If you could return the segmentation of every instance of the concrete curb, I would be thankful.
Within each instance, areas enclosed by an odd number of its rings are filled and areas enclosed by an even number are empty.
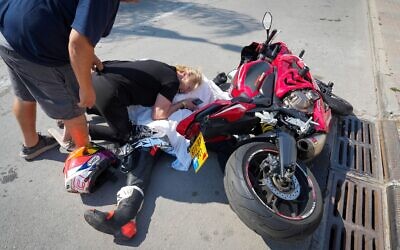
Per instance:
[[[381,121],[383,134],[381,135],[383,140],[382,157],[382,161],[384,168],[387,186],[386,190],[387,196],[388,217],[390,234],[390,241],[391,249],[398,249],[400,245],[399,241],[400,237],[400,167],[400,143],[399,136],[397,130],[396,123],[393,121]]]
[[[394,35],[389,34],[398,34],[392,30],[399,26],[399,19],[392,13],[396,13],[396,9],[400,9],[400,3],[378,0],[368,0],[369,23],[373,66],[373,70],[375,77],[375,84],[378,110],[377,129],[380,144],[382,164],[384,173],[384,180],[386,188],[387,210],[387,222],[390,238],[390,249],[399,249],[400,227],[400,156],[400,141],[396,121],[388,119],[399,117],[399,104],[396,93],[393,92],[391,87],[395,82],[396,71],[398,66],[394,64],[398,55],[398,49],[394,49],[397,45],[390,42]]]

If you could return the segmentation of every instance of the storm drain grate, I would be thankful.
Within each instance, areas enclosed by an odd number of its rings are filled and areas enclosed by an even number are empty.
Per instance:
[[[384,249],[383,220],[383,201],[381,188],[372,185],[357,179],[351,178],[340,172],[332,171],[328,181],[328,187],[331,192],[326,201],[326,206],[325,211],[327,218],[325,235],[324,249],[365,249],[367,250]]]
[[[348,116],[339,120],[337,128],[337,140],[333,149],[333,154],[331,157],[331,165],[333,168],[337,168],[348,171],[351,171],[356,174],[369,177],[373,177],[382,181],[383,177],[381,164],[377,161],[377,157],[375,148],[376,144],[375,133],[375,127],[373,123],[359,119],[353,116]]]

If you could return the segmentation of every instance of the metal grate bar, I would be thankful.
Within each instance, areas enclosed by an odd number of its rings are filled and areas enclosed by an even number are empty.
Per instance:
[[[346,199],[340,199],[340,195],[342,194],[346,195],[346,189],[345,185],[340,184],[342,188],[340,193],[335,192],[335,203],[338,204],[336,214],[337,212],[337,216],[341,216],[339,215],[344,214],[344,206],[345,208],[344,201]],[[338,181],[338,186],[340,182],[341,183],[343,183]],[[340,189],[340,186],[339,187]]]
[[[346,236],[347,236],[346,239],[347,239],[346,241],[347,245],[346,243],[346,249],[354,249],[354,232],[352,230],[348,230],[348,232]]]
[[[373,224],[373,216],[371,216],[374,210],[373,207],[374,204],[373,203],[368,201],[369,198],[370,200],[372,196],[371,192],[368,192],[368,195],[366,197],[366,204],[365,208],[366,210],[366,214],[365,221],[366,219],[365,228],[368,229],[372,229],[371,225]]]
[[[354,208],[353,204],[354,198],[353,200],[354,194],[354,185],[350,182],[346,182],[347,186],[348,186],[348,190],[346,200],[347,198],[346,211],[346,216],[342,215],[343,219],[348,221],[352,221],[353,216],[353,212]]]
[[[364,141],[368,144],[372,144],[372,140],[371,136],[372,130],[372,126],[370,124],[366,123],[364,123],[364,127],[365,125],[363,132],[364,130],[364,139],[365,137]]]
[[[362,147],[354,147],[354,161],[355,169],[360,172],[364,172],[364,167],[362,163],[362,152],[364,148]]]
[[[364,188],[361,188],[357,186],[355,186],[357,194],[356,196],[355,194],[355,198],[357,205],[354,207],[360,207],[363,209],[354,209],[354,223],[358,225],[365,226],[363,222],[364,220],[363,216],[365,216],[365,205],[363,201],[363,194]]]
[[[364,171],[369,174],[372,175],[376,173],[373,170],[371,160],[371,152],[370,148],[365,148],[364,147],[362,156],[363,162],[363,164],[365,167]]]
[[[363,122],[362,124],[361,120],[353,120],[356,126],[355,125],[355,130],[354,130],[356,134],[355,140],[359,142],[363,142],[363,138],[362,134],[363,128]]]

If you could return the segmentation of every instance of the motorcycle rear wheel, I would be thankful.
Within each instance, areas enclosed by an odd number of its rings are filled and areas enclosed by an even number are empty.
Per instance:
[[[351,115],[353,112],[353,107],[349,102],[342,98],[332,93],[332,89],[325,83],[317,79],[315,79],[317,84],[320,88],[322,97],[325,103],[331,108],[332,112],[338,115],[346,116],[347,115]]]
[[[263,237],[275,239],[296,240],[303,239],[315,231],[321,221],[323,213],[323,202],[321,192],[319,186],[314,177],[308,168],[297,166],[294,175],[298,182],[299,192],[298,197],[288,195],[283,193],[288,199],[283,198],[277,189],[271,188],[271,181],[267,186],[265,180],[270,177],[264,175],[261,166],[265,169],[275,164],[279,164],[279,152],[276,146],[272,144],[264,142],[255,142],[243,145],[234,151],[228,160],[225,171],[224,182],[225,191],[231,207],[241,220],[251,229]],[[269,161],[271,165],[260,163],[264,161],[264,163]]]
[[[348,102],[342,98],[337,96],[336,95],[331,93],[330,95],[324,95],[323,98],[324,100],[335,114],[342,115],[342,116],[351,115],[353,112],[353,106]]]

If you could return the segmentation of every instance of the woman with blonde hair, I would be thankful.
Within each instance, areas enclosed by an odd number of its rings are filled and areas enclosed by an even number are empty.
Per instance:
[[[202,75],[199,70],[183,65],[172,66],[162,62],[154,60],[138,60],[136,61],[109,61],[103,62],[104,67],[102,71],[93,72],[92,77],[93,85],[96,95],[96,100],[94,108],[87,110],[89,114],[96,114],[105,118],[108,126],[89,124],[89,133],[92,140],[104,140],[116,142],[123,144],[128,140],[132,131],[132,126],[128,114],[127,107],[131,105],[139,105],[152,107],[152,119],[155,120],[167,119],[173,113],[179,109],[185,109],[194,110],[197,108],[192,98],[186,99],[176,103],[172,103],[174,96],[178,93],[187,93],[198,87],[202,81]],[[69,144],[68,131],[64,131],[64,136],[57,136],[61,146],[69,147],[70,150],[74,148]]]

